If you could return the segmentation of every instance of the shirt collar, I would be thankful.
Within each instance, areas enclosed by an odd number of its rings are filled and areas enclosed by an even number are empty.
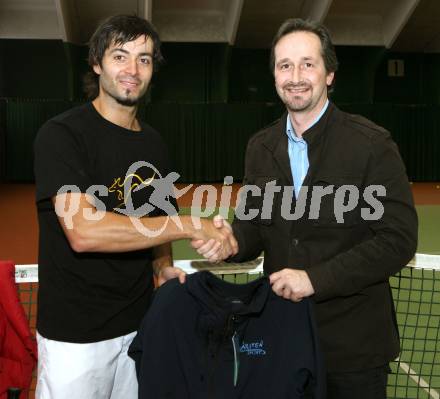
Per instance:
[[[289,113],[287,113],[286,134],[287,134],[289,138],[293,139],[295,141],[303,141],[303,138],[300,138],[296,136],[295,131],[291,123]],[[313,126],[319,121],[327,109],[329,104],[329,100],[327,98],[326,102],[321,110],[319,114],[306,130],[310,129]]]

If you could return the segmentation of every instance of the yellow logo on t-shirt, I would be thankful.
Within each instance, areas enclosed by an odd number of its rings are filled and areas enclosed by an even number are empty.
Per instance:
[[[114,192],[117,196],[118,201],[122,201],[114,208],[118,208],[126,204],[134,189],[140,185],[149,186],[155,178],[156,172],[154,172],[152,177],[148,178],[144,180],[137,174],[131,174],[127,175],[121,183],[122,177],[115,178],[112,184],[109,188],[109,192]],[[125,186],[127,182],[131,182],[131,186],[126,189]]]

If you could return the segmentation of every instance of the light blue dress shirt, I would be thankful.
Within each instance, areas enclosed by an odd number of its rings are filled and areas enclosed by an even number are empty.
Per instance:
[[[302,138],[297,137],[288,114],[287,117],[286,131],[288,138],[288,152],[293,179],[296,199],[299,195],[300,189],[307,174],[309,166],[307,142]],[[307,129],[308,129],[317,123],[325,112],[329,104],[329,100],[327,100],[320,113]]]

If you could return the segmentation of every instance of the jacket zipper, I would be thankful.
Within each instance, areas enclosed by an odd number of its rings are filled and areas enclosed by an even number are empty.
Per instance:
[[[240,362],[239,361],[239,339],[238,335],[236,331],[234,331],[234,333],[231,338],[233,347],[234,355],[234,372],[233,376],[234,382],[234,387],[236,387],[237,386]]]

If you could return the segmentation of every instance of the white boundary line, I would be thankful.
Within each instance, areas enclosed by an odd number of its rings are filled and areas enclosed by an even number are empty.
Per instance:
[[[413,259],[408,263],[407,267],[418,268],[429,269],[431,270],[440,271],[440,264],[438,261],[440,258],[440,256],[438,255],[425,254],[417,253]]]
[[[178,260],[174,261],[174,265],[184,270],[188,275],[203,270],[209,270],[215,274],[238,274],[240,273],[255,274],[263,273],[263,257],[259,257],[255,261],[246,263],[251,267],[236,263],[228,263],[222,262],[215,264],[210,263],[204,260]],[[15,279],[16,283],[33,283],[38,282],[38,264],[29,264],[27,265],[15,265]]]
[[[398,358],[396,359],[401,369],[418,385],[425,390],[432,399],[440,399],[440,395],[439,392],[432,388],[430,388],[429,384],[412,369],[410,367],[407,363],[403,362]]]
[[[248,262],[244,264],[236,263],[229,263],[221,262],[217,264],[212,264],[204,260],[178,260],[174,261],[175,266],[182,268],[186,273],[190,274],[202,270],[209,270],[216,274],[235,274],[242,273],[257,274],[263,272],[263,257],[259,257],[253,262]],[[431,270],[440,271],[439,255],[419,254],[419,253],[408,263],[407,267],[428,269]],[[17,283],[34,282],[38,282],[38,265],[34,264],[30,264],[26,265],[16,265],[15,279]],[[251,267],[243,266],[247,264],[247,265],[251,264]]]

